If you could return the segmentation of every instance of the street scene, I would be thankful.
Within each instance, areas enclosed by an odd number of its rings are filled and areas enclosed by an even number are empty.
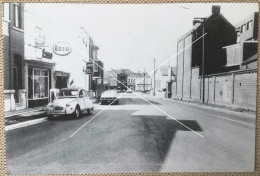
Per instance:
[[[76,174],[99,173],[147,173],[170,172],[253,172],[255,168],[255,150],[258,46],[258,4],[251,3],[199,4],[113,4],[78,4],[4,3],[2,12],[3,32],[4,98],[5,112],[6,156],[7,174]],[[70,10],[70,14],[64,13]]]

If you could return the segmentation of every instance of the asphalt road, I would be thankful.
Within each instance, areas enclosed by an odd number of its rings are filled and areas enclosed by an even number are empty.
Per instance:
[[[119,105],[110,105],[106,110],[102,111],[105,105],[101,105],[96,108],[92,115],[83,114],[83,118],[75,119],[63,117],[57,117],[53,120],[34,125],[13,130],[6,132],[7,164],[7,168],[8,174],[54,174],[77,173],[145,172],[232,172],[246,172],[253,171],[254,167],[255,143],[255,127],[252,120],[239,120],[244,118],[243,114],[222,112],[214,109],[206,109],[174,101],[148,98],[152,105],[146,102],[133,94],[129,94],[120,99]]]

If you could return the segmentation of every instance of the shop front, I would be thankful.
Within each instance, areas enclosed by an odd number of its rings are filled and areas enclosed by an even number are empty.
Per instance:
[[[49,100],[49,91],[53,86],[54,88],[53,81],[53,73],[54,63],[41,61],[42,60],[26,60],[25,68],[26,72],[26,79],[27,99],[27,107],[29,108],[43,106],[48,104]]]

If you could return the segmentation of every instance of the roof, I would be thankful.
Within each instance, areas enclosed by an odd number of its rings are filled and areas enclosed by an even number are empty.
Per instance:
[[[125,72],[122,71],[122,69],[111,69],[111,71],[115,73],[117,75]]]
[[[206,21],[205,26],[211,23],[216,20],[216,19],[221,18],[228,24],[234,27],[235,28],[221,13],[215,14],[216,13],[211,13],[207,18],[206,16],[207,20],[207,23]],[[194,24],[192,29],[179,38],[178,41],[182,40],[184,38],[189,35],[195,30],[195,31],[199,29],[197,28],[199,28],[203,25],[201,23],[197,23],[195,24]]]

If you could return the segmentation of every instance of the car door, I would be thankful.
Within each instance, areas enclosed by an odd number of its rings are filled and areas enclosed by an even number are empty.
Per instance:
[[[86,109],[92,108],[91,107],[91,102],[89,97],[86,91],[84,91],[85,97],[84,95],[84,100]]]
[[[86,109],[85,106],[84,95],[84,91],[81,89],[79,92],[78,103],[82,112],[84,110]]]

